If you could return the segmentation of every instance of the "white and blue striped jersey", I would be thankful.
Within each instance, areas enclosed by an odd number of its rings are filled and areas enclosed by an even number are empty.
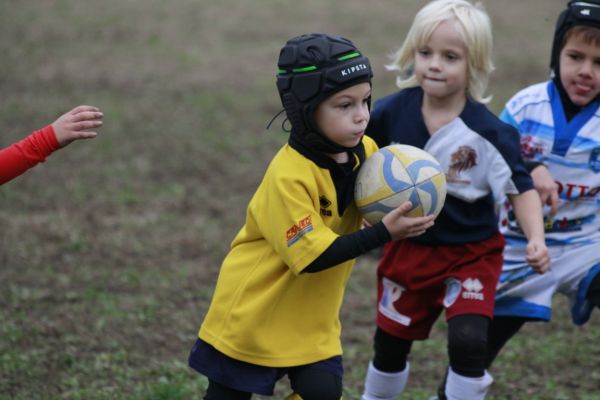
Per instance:
[[[521,152],[525,160],[544,162],[559,187],[559,202],[557,214],[553,217],[545,215],[545,233],[551,259],[551,272],[539,276],[525,261],[526,240],[520,231],[509,205],[503,210],[501,231],[506,239],[503,270],[498,284],[495,307],[495,315],[550,320],[552,313],[552,297],[559,292],[569,299],[572,321],[580,326],[589,320],[592,309],[591,303],[585,297],[591,282],[600,271],[600,253],[597,248],[600,237],[600,112],[598,101],[588,104],[569,121],[565,117],[559,92],[552,81],[532,85],[519,92],[508,101],[501,115],[501,119],[516,127],[521,136]]]
[[[548,168],[558,185],[560,198],[557,214],[552,218],[545,216],[545,232],[548,246],[582,244],[600,242],[600,111],[598,102],[592,102],[567,122],[558,91],[553,82],[549,81],[531,86],[520,91],[508,101],[500,117],[504,121],[516,127],[520,134],[521,152],[524,159],[543,162]],[[501,230],[507,240],[507,247],[526,247],[526,239],[519,229],[511,209],[508,205],[503,211]]]

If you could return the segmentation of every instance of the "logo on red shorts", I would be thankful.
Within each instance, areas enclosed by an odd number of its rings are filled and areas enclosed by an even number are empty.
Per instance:
[[[462,296],[465,299],[470,299],[484,301],[484,296],[482,292],[483,286],[477,278],[473,279],[472,278],[468,278],[461,284],[464,289]]]
[[[382,280],[383,288],[383,292],[378,305],[378,311],[386,317],[398,323],[406,326],[410,326],[411,318],[398,312],[393,304],[399,300],[405,289],[404,287],[384,277]]]

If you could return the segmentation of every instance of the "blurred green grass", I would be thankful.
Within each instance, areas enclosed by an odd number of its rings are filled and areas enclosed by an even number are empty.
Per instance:
[[[267,131],[264,126],[281,109],[274,84],[275,65],[280,47],[289,37],[308,31],[328,31],[348,36],[369,56],[375,68],[374,98],[394,91],[394,76],[383,69],[389,55],[400,43],[421,0],[350,0],[343,2],[268,0],[256,2],[172,0],[84,1],[62,0],[0,2],[0,146],[4,147],[80,103],[98,105],[106,115],[100,137],[90,142],[77,142],[18,179],[0,186],[0,399],[200,399],[206,382],[186,366],[187,354],[210,299],[221,259],[244,218],[245,207],[273,154],[286,139],[277,122]],[[490,399],[599,399],[597,314],[586,328],[571,327],[561,299],[553,323],[530,325],[503,353],[493,371],[496,381]],[[497,69],[490,85],[495,112],[518,87],[545,79],[554,20],[564,1],[555,0],[499,1],[484,1],[494,22]],[[361,260],[351,280],[343,312],[347,399],[358,399],[372,346],[375,260],[366,255]],[[433,393],[445,369],[445,324],[439,322],[430,340],[414,345],[410,388],[405,399],[424,399]],[[277,399],[290,390],[284,381],[277,387]]]

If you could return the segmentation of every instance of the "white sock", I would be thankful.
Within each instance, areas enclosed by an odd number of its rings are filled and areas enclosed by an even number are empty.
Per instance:
[[[369,364],[367,374],[365,380],[365,388],[361,400],[393,400],[404,391],[409,375],[409,363],[407,362],[405,369],[402,371],[393,373],[383,372],[376,369],[371,362]]]
[[[487,392],[493,381],[493,379],[486,369],[484,376],[475,378],[462,376],[453,372],[451,368],[449,368],[445,389],[445,394],[448,400],[484,400]]]

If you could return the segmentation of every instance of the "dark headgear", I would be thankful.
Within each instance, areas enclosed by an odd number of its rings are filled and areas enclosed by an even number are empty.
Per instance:
[[[314,122],[314,113],[319,103],[334,94],[351,86],[365,82],[370,83],[373,75],[369,60],[363,56],[350,40],[339,36],[321,33],[312,33],[295,37],[287,41],[286,45],[281,49],[278,62],[277,86],[282,103],[292,127],[292,135],[314,150],[332,153],[342,152],[349,149],[332,142],[322,134]]]
[[[596,0],[579,1],[575,0],[570,0],[566,8],[559,16],[556,25],[552,49],[550,67],[557,77],[558,75],[559,59],[562,43],[566,32],[571,28],[578,25],[594,27],[600,29],[600,1]]]

